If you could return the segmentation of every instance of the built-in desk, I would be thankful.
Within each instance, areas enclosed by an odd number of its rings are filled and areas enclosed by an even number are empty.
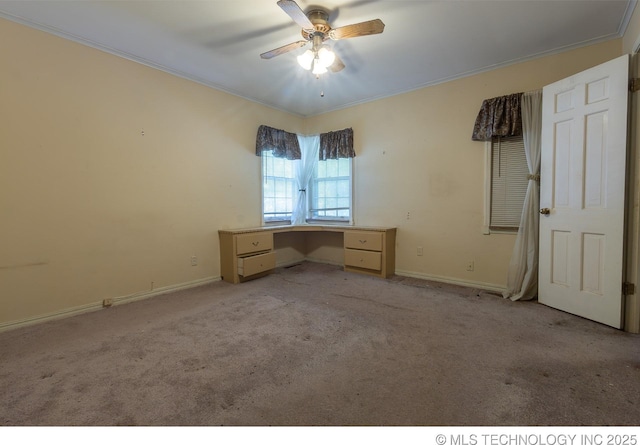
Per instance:
[[[220,246],[221,274],[223,280],[232,283],[237,283],[266,275],[276,267],[274,236],[283,233],[303,232],[312,236],[313,233],[334,232],[343,233],[344,265],[345,271],[369,274],[385,278],[392,276],[395,272],[395,246],[396,228],[328,225],[288,225],[232,230],[219,230]]]

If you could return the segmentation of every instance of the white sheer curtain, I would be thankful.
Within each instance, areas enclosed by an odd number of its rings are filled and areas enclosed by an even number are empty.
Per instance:
[[[531,300],[537,296],[538,264],[539,195],[539,180],[541,145],[542,107],[542,91],[537,91],[524,93],[521,101],[523,137],[525,151],[529,173],[529,181],[524,201],[520,225],[510,263],[508,272],[507,289],[503,294],[504,298],[509,298],[513,300]]]
[[[315,163],[319,156],[320,136],[316,135],[306,136],[298,135],[298,140],[301,151],[301,159],[294,161],[295,174],[298,191],[294,204],[291,220],[291,224],[305,224],[307,208],[306,204],[307,196],[306,192],[310,180],[312,176]]]

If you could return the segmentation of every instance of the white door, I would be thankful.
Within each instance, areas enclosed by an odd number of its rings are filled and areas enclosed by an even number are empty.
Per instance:
[[[627,115],[629,56],[626,55],[544,87],[543,92],[543,109],[540,192],[540,222],[539,301],[549,306],[618,328],[623,326],[623,305],[622,288],[623,276]]]

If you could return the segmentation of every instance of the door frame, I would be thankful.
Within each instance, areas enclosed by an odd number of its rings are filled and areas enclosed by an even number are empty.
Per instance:
[[[629,93],[628,120],[627,181],[626,223],[625,262],[625,281],[635,285],[635,292],[624,295],[624,330],[633,333],[640,333],[640,202],[640,140],[638,136],[638,128],[640,124],[640,101],[637,93]],[[634,48],[630,61],[630,78],[639,78],[640,70],[637,64],[640,64],[640,38]]]

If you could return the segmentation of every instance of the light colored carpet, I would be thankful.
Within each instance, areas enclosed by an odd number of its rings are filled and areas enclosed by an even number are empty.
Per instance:
[[[637,425],[640,420],[640,336],[622,332],[531,302],[513,302],[475,290],[398,277],[387,280],[347,273],[334,266],[304,263],[238,286],[222,282],[0,334],[0,425]]]

